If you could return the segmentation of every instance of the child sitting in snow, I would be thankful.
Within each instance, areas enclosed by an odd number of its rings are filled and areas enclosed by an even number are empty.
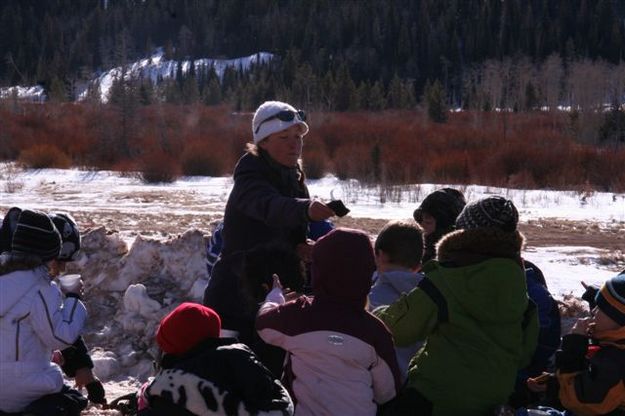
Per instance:
[[[592,317],[579,319],[572,328],[570,334],[563,337],[561,348],[556,355],[556,376],[546,376],[545,380],[537,379],[528,379],[528,387],[535,392],[546,392],[553,400],[556,396],[563,407],[577,415],[621,415],[625,413],[625,272],[607,281],[600,290],[589,288],[584,297],[591,305]]]
[[[65,386],[61,370],[51,360],[52,350],[64,349],[73,345],[83,329],[86,319],[86,309],[80,298],[80,287],[63,295],[55,283],[50,280],[49,268],[60,254],[62,243],[61,236],[50,218],[44,213],[24,209],[19,214],[12,233],[10,251],[3,253],[0,258],[0,412],[25,412],[29,414],[51,416],[77,416],[87,403],[80,393]]]
[[[159,363],[160,370],[153,380],[143,388],[139,400],[139,416],[178,416],[219,414],[236,415],[250,414],[261,415],[293,415],[293,404],[287,391],[259,361],[250,349],[232,338],[219,338],[221,327],[220,316],[210,308],[194,303],[183,303],[162,319],[156,334],[156,341],[164,354]]]
[[[407,384],[398,399],[384,411],[392,415],[414,414],[427,415],[490,415],[498,405],[505,403],[513,390],[517,370],[526,366],[536,346],[538,323],[535,307],[528,299],[524,271],[520,254],[524,238],[517,229],[518,213],[512,202],[502,197],[489,197],[467,205],[456,220],[457,231],[448,234],[437,244],[437,260],[426,263],[422,270],[425,275],[416,288],[387,307],[380,308],[375,312],[389,327],[397,345],[404,346],[425,340],[425,345],[410,364]]]
[[[266,342],[287,350],[288,360],[284,377],[296,401],[296,412],[301,415],[376,415],[377,405],[392,400],[400,386],[400,376],[394,352],[392,338],[383,324],[365,309],[373,271],[375,267],[373,249],[368,236],[362,231],[337,228],[318,240],[314,246],[312,254],[312,297],[302,296],[285,303],[278,276],[274,276],[274,287],[258,312],[256,327],[260,336]]]
[[[75,343],[71,346],[53,354],[53,361],[61,367],[66,376],[73,378],[77,387],[87,389],[88,399],[94,403],[106,404],[105,392],[102,384],[94,375],[92,371],[94,365],[88,353],[88,349],[81,335]],[[67,213],[56,212],[48,214],[61,237],[61,249],[58,256],[48,264],[48,271],[51,279],[58,278],[65,270],[67,263],[76,260],[81,247],[81,235],[77,224],[73,217]],[[17,225],[17,221],[22,210],[17,207],[12,207],[6,214],[0,227],[0,252],[9,251],[14,232]],[[60,291],[66,290],[62,286]]]
[[[418,283],[424,276],[419,272],[424,246],[422,230],[417,224],[403,221],[391,221],[381,230],[374,244],[376,271],[373,276],[373,285],[369,294],[369,309],[372,310],[380,306],[390,305],[402,295],[409,292],[416,287]],[[395,348],[398,363],[402,376],[402,380],[406,378],[409,362],[421,346],[421,341],[410,346]]]

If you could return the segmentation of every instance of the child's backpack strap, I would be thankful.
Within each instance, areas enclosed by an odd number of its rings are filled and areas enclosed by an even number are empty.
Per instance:
[[[423,279],[421,279],[417,285],[425,294],[427,294],[437,307],[438,311],[438,319],[439,323],[449,322],[449,311],[447,301],[442,293],[426,275]]]

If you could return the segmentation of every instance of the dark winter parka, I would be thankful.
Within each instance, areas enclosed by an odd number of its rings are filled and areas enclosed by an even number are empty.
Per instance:
[[[240,339],[248,344],[245,333],[252,332],[256,310],[243,307],[241,298],[243,291],[239,279],[242,274],[240,258],[240,253],[267,243],[282,243],[294,249],[298,244],[306,241],[306,234],[309,220],[307,214],[309,203],[309,194],[304,182],[303,172],[298,167],[290,168],[277,164],[263,149],[258,149],[258,154],[248,153],[239,160],[234,171],[234,186],[229,197],[225,210],[223,236],[223,248],[221,257],[215,265],[204,298],[204,304],[212,308],[222,317],[222,328],[241,332]]]

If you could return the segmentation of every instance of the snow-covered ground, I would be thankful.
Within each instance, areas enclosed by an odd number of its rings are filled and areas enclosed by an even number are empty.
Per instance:
[[[44,210],[62,210],[74,213],[84,231],[83,254],[70,271],[81,273],[85,282],[86,298],[90,312],[90,323],[86,337],[94,357],[96,374],[106,382],[108,399],[114,398],[132,389],[151,372],[151,361],[155,354],[153,334],[160,318],[178,303],[185,300],[199,300],[207,282],[203,244],[211,223],[221,218],[232,184],[232,178],[186,177],[167,185],[146,185],[133,176],[121,176],[112,172],[77,170],[21,170],[10,164],[0,164],[0,216],[11,206]],[[625,194],[526,190],[516,190],[470,185],[460,186],[469,201],[488,195],[502,195],[514,200],[524,223],[554,220],[570,220],[593,224],[598,228],[625,233]],[[389,189],[364,186],[355,181],[342,181],[329,175],[322,179],[308,181],[311,195],[324,201],[341,198],[351,210],[350,217],[361,219],[410,219],[414,209],[427,194],[444,185],[420,184]],[[605,248],[576,246],[532,246],[530,240],[523,256],[539,265],[545,274],[551,291],[558,297],[568,294],[580,295],[584,291],[579,281],[600,284],[625,266],[620,259],[615,263],[597,261],[607,255]],[[117,414],[92,407],[86,414],[91,415]]]
[[[100,224],[118,230],[121,237],[131,244],[142,217],[162,221],[165,229],[171,229],[167,222],[177,218],[181,221],[208,234],[210,221],[221,217],[232,185],[231,177],[184,177],[174,183],[165,185],[146,185],[136,178],[105,171],[67,170],[48,169],[23,171],[8,169],[8,165],[0,165],[0,210],[16,205],[44,210],[64,210],[92,215],[96,218],[107,212],[121,220],[115,224]],[[615,226],[625,233],[625,194],[569,191],[519,190],[471,185],[455,185],[463,191],[468,201],[491,195],[501,195],[513,200],[519,210],[522,222],[539,221],[546,219],[559,219],[593,223],[598,227]],[[353,180],[343,181],[331,175],[321,179],[308,181],[311,195],[321,200],[342,199],[351,210],[349,215],[355,218],[410,219],[414,209],[426,195],[444,185],[420,184],[389,189],[365,186]],[[572,261],[572,253],[579,257],[581,252],[598,253],[594,247],[532,247],[530,241],[525,255],[546,270],[553,293],[580,292],[577,286],[580,275],[590,281],[602,281],[615,270],[588,262]]]

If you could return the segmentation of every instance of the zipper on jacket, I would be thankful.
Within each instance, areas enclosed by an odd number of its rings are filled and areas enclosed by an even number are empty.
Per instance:
[[[20,318],[17,319],[17,326],[15,344],[15,361],[19,361],[19,343],[20,329],[20,325],[21,321],[27,318],[30,314],[31,313],[29,313],[24,316]]]

